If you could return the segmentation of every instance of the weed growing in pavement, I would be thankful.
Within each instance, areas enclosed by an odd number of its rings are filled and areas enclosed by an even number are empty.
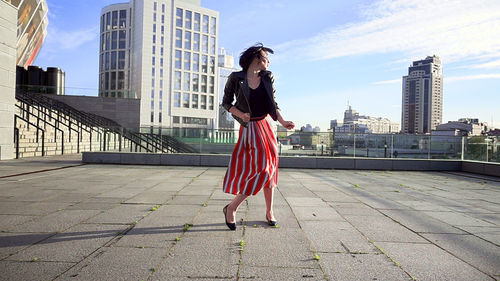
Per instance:
[[[314,257],[316,261],[319,261],[320,260],[320,256],[317,254],[316,253]]]
[[[152,207],[151,210],[152,211],[156,211],[160,206],[161,205],[156,205]]]
[[[193,224],[186,223],[184,226],[184,232],[188,231],[193,225]]]

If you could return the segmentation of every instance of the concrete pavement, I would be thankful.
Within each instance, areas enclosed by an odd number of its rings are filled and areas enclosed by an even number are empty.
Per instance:
[[[279,187],[276,191],[274,212],[280,227],[268,227],[265,222],[265,205],[262,193],[249,199],[239,210],[237,232],[228,231],[221,210],[233,197],[220,191],[225,168],[80,164],[78,156],[64,156],[4,161],[0,161],[0,280],[406,280],[500,280],[500,179],[464,173],[295,169],[280,169]]]

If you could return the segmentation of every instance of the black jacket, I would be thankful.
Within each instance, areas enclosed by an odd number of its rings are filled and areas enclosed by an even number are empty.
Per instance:
[[[250,113],[249,96],[249,89],[248,82],[246,78],[246,72],[242,71],[231,73],[225,86],[224,95],[222,102],[223,107],[229,112],[229,109],[234,106],[241,111],[245,113]],[[270,106],[271,110],[270,115],[276,122],[277,118],[277,114],[278,106],[275,100],[274,76],[270,71],[262,71],[258,74],[261,76],[261,83],[263,83],[269,98]],[[233,115],[234,118],[242,125],[246,127],[248,124],[241,119]],[[235,96],[237,101],[234,103]]]

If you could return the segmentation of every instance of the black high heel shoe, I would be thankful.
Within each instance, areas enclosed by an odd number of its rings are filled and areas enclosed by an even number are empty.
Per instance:
[[[273,220],[269,220],[267,216],[267,213],[266,216],[266,220],[268,225],[271,226],[275,226],[277,225],[277,221]]]
[[[227,220],[227,215],[226,217],[227,209],[228,205],[226,205],[223,209],[223,211],[225,219],[226,224],[229,229],[234,231],[235,229],[236,231],[236,223],[229,223]]]

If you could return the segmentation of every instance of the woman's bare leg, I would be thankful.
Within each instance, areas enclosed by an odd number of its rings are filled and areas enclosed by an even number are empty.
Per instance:
[[[274,188],[263,188],[266,205],[266,215],[267,219],[274,221],[275,221],[275,219],[273,213],[273,202]]]
[[[243,194],[238,194],[240,195],[236,195],[236,196],[227,207],[226,220],[230,223],[235,223],[235,216],[236,212],[242,203],[246,200],[248,196]]]

